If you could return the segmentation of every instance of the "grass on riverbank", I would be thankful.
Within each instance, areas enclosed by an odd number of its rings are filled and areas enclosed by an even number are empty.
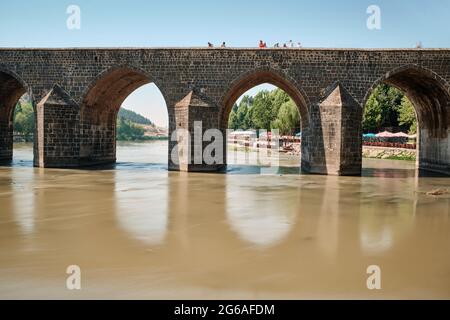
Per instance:
[[[416,161],[416,157],[415,156],[407,155],[391,155],[393,156],[381,157],[373,157],[363,156],[363,158],[372,159],[390,160],[394,160],[411,161]]]
[[[416,157],[414,156],[391,156],[386,159],[391,160],[395,160],[412,161],[416,161]]]

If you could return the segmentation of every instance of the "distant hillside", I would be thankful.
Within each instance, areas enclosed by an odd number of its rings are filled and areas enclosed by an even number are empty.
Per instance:
[[[152,121],[137,113],[127,109],[121,108],[118,115],[117,120],[117,131],[116,129],[117,140],[128,141],[150,140],[157,139],[167,139],[168,133],[167,128],[159,127],[155,125]]]
[[[131,122],[142,125],[153,125],[152,121],[139,114],[127,109],[122,108],[119,110],[118,117]]]

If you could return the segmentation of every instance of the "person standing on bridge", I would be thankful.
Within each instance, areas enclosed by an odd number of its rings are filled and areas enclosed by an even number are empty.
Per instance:
[[[215,46],[210,42],[208,42],[208,46],[209,48],[213,48]]]
[[[221,48],[226,48],[226,44],[224,41],[221,46]]]

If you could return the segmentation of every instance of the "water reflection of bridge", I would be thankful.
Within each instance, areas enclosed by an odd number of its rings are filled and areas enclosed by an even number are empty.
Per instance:
[[[51,283],[63,281],[65,266],[79,263],[86,275],[87,296],[112,284],[130,286],[140,292],[153,291],[177,297],[176,288],[200,288],[225,293],[229,290],[253,295],[262,292],[296,295],[307,292],[339,292],[343,288],[358,291],[365,276],[364,269],[375,261],[390,269],[385,276],[393,282],[384,289],[395,293],[405,281],[426,287],[426,279],[417,276],[425,271],[434,274],[443,270],[449,262],[441,259],[441,264],[427,264],[418,269],[411,268],[411,262],[437,258],[446,248],[443,234],[448,234],[449,205],[449,199],[433,199],[414,192],[430,186],[425,179],[403,178],[383,179],[367,177],[362,179],[309,176],[258,176],[223,175],[206,177],[202,175],[146,171],[57,172],[53,175],[36,173],[26,178],[21,170],[13,170],[10,175],[10,190],[2,193],[2,217],[1,268],[10,270],[11,276],[20,276],[24,282],[46,279]],[[57,286],[53,292],[66,296],[65,288]],[[427,212],[436,212],[431,218]],[[403,275],[400,270],[410,270]]]

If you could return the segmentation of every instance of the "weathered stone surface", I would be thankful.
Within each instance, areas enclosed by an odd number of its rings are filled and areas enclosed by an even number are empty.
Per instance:
[[[210,128],[225,129],[232,106],[240,94],[258,84],[269,82],[285,90],[295,101],[302,117],[302,170],[308,172],[343,174],[357,174],[361,163],[361,131],[362,109],[371,92],[377,84],[384,82],[394,85],[405,91],[415,105],[420,125],[419,167],[446,173],[450,173],[450,49],[389,49],[373,50],[351,49],[259,49],[205,48],[201,49],[0,49],[0,160],[9,160],[12,155],[12,110],[18,98],[25,92],[29,92],[35,105],[46,97],[56,84],[70,97],[71,103],[58,104],[43,103],[37,118],[43,121],[37,128],[37,136],[44,136],[44,145],[35,146],[35,165],[68,166],[115,162],[115,128],[117,111],[124,99],[134,90],[144,84],[154,82],[159,88],[167,103],[169,118],[169,133],[173,132],[178,126],[191,128],[194,121],[203,120],[203,130]],[[321,104],[335,83],[340,84],[354,101],[333,107],[331,103]],[[196,93],[208,104],[207,108],[194,105],[174,107],[192,91]],[[203,164],[199,166],[191,166],[186,170],[216,170],[216,166]],[[67,136],[57,141],[51,134]],[[176,145],[172,141],[168,152]],[[170,169],[178,169],[169,162]],[[73,142],[73,149],[67,146]]]
[[[315,137],[321,137],[323,140],[315,139],[313,157],[315,157],[309,172],[321,174],[346,175],[353,175],[360,174],[361,170],[361,146],[360,142],[361,132],[361,108],[359,104],[343,86],[338,81],[327,90],[327,96],[319,103],[316,117],[321,119],[313,122],[318,125],[313,127]]]
[[[68,94],[61,89],[57,84],[49,92],[37,105],[37,129],[38,135],[36,140],[38,152],[38,156],[34,160],[36,166],[45,167],[71,167],[80,165],[78,161],[80,152],[79,147],[79,108],[75,101],[70,98]]]
[[[13,152],[12,148],[13,144],[13,115],[14,107],[19,98],[26,92],[26,89],[24,83],[20,81],[16,75],[5,69],[2,69],[0,64],[0,162],[8,162],[12,160]]]
[[[178,157],[171,157],[178,159],[178,164],[169,161],[169,169],[173,170],[188,171],[199,171],[208,172],[221,170],[224,166],[226,162],[216,163],[206,163],[203,154],[204,150],[211,141],[202,141],[206,130],[213,128],[218,128],[217,115],[218,109],[209,99],[192,90],[189,94],[175,105],[175,116],[177,123],[177,129],[184,129],[185,133],[182,137],[178,136],[176,141],[170,142],[178,145]],[[222,146],[226,148],[226,140],[223,140]],[[224,161],[223,156],[220,161]]]

